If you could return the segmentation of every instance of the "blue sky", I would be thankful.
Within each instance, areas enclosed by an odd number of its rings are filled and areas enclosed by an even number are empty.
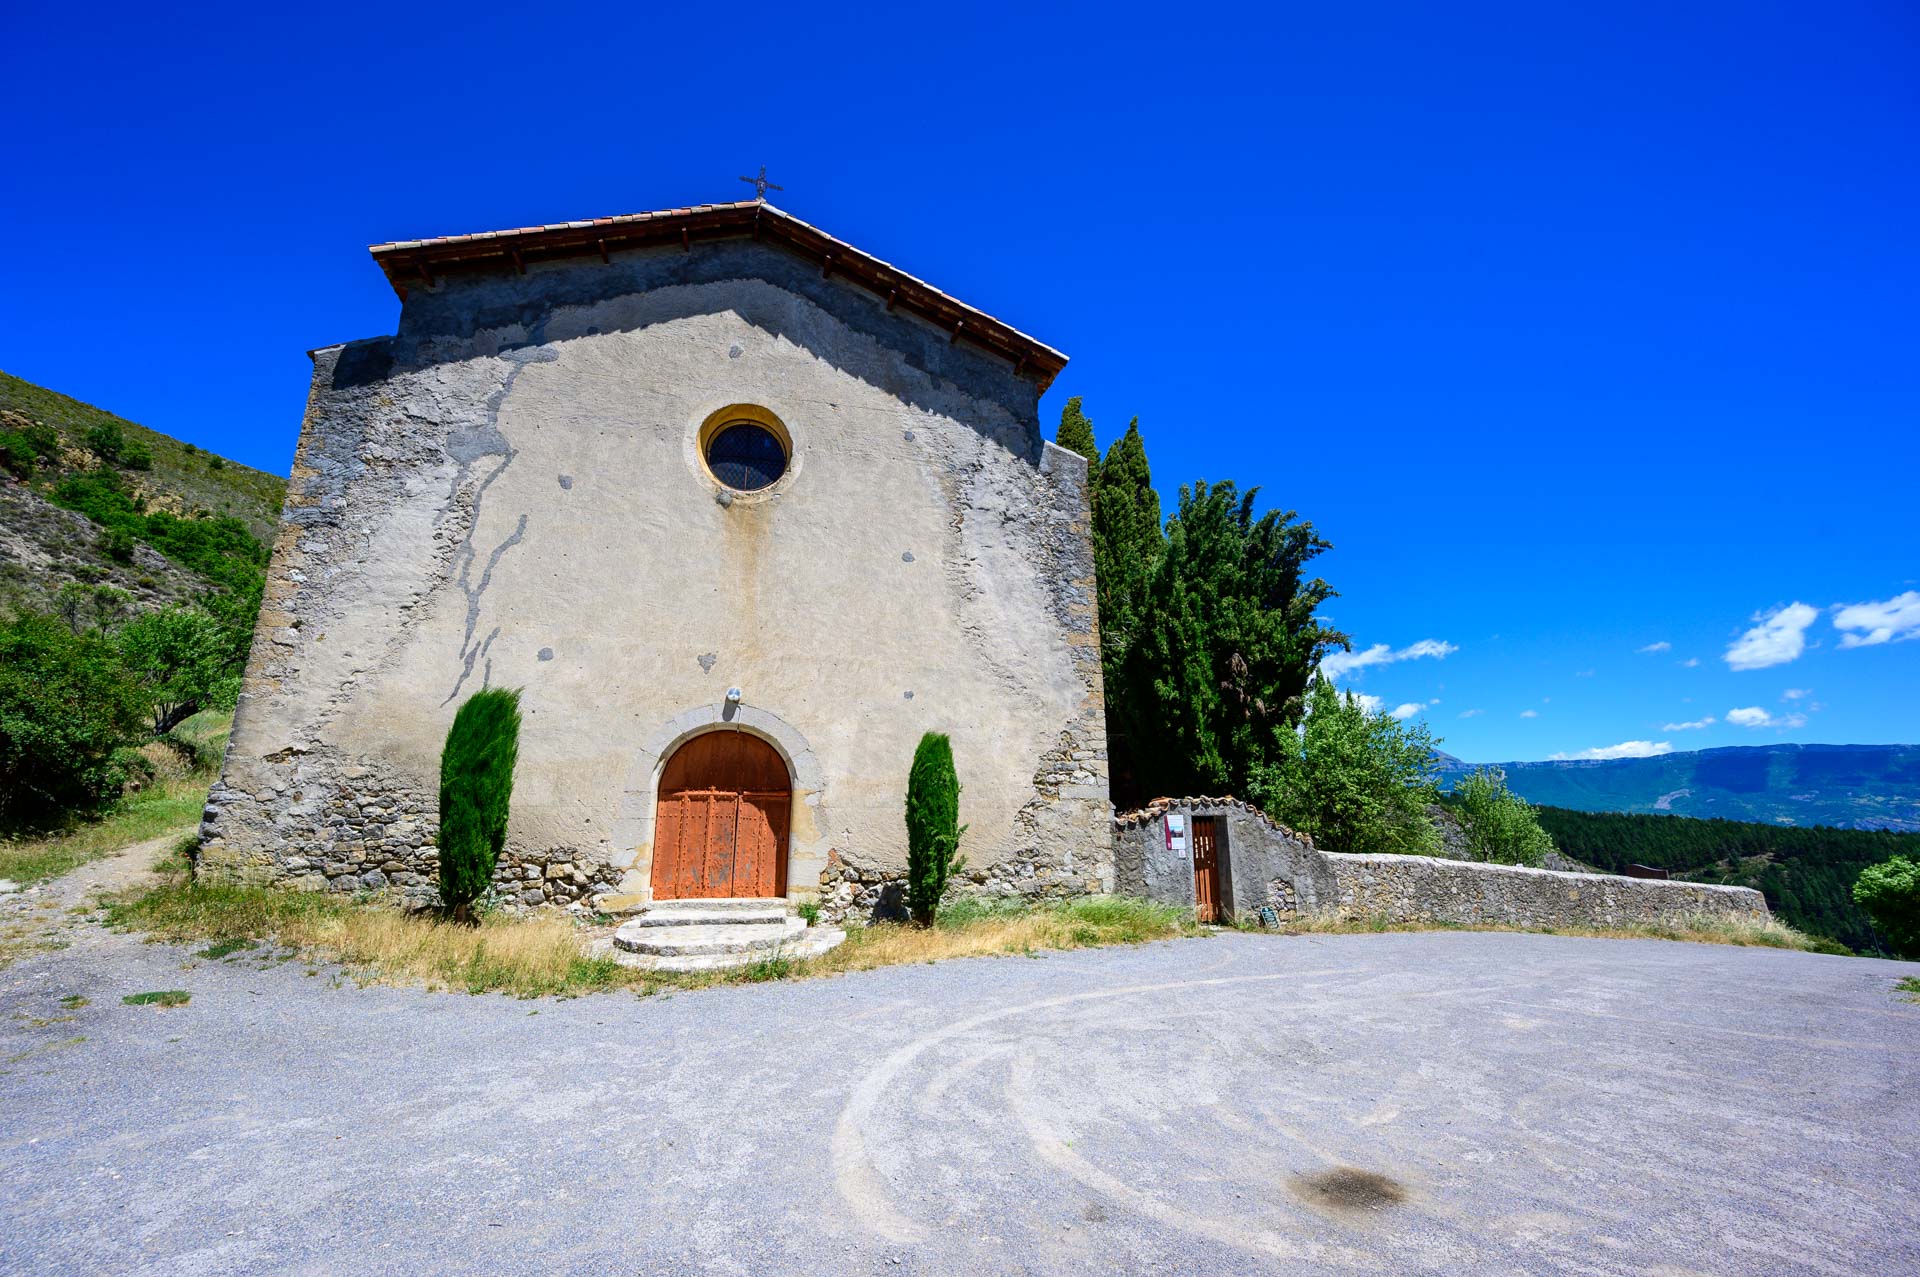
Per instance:
[[[768,164],[781,206],[962,296],[1073,355],[1042,411],[1082,394],[1105,443],[1138,414],[1167,504],[1181,481],[1232,479],[1311,519],[1336,546],[1320,563],[1341,594],[1329,611],[1375,659],[1340,678],[1390,711],[1415,705],[1453,753],[1472,760],[1535,758],[1615,747],[1920,740],[1920,614],[1920,165],[1920,19],[1910,4],[1801,5],[1342,6],[1163,9],[896,6],[869,12],[775,9],[351,6],[299,11],[15,6],[0,64],[10,191],[1,204],[0,367],[265,469],[288,467],[314,346],[391,331],[398,305],[363,250],[371,242],[739,198],[738,175]]]

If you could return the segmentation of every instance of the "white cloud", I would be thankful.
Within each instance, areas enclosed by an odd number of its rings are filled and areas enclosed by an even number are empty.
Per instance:
[[[1575,677],[1582,678],[1590,678],[1595,676],[1597,672],[1594,668],[1575,672]]]
[[[1380,713],[1385,705],[1382,698],[1378,696],[1360,693],[1347,692],[1346,694],[1353,697],[1364,711],[1370,715],[1376,715]]]
[[[1673,752],[1670,742],[1627,741],[1613,746],[1591,748],[1570,754],[1558,753],[1550,756],[1553,761],[1594,760],[1653,757]]]
[[[1636,649],[1637,653],[1642,654],[1661,653],[1671,650],[1671,643],[1663,640],[1646,645]]]
[[[1805,631],[1819,615],[1818,610],[1803,603],[1795,602],[1754,618],[1758,623],[1727,648],[1724,659],[1732,670],[1761,669],[1787,663],[1798,658],[1805,649]]]
[[[1698,720],[1668,723],[1663,726],[1661,730],[1671,732],[1675,731],[1698,730],[1711,726],[1718,720],[1710,715]]]
[[[1528,709],[1520,713],[1519,717],[1526,719],[1538,718],[1538,710]]]
[[[1475,717],[1485,714],[1484,709],[1478,708],[1471,708],[1460,713],[1458,717],[1463,719]]]
[[[1841,648],[1849,648],[1920,639],[1920,592],[1908,591],[1889,600],[1838,606],[1833,617],[1833,626],[1843,632]]]
[[[1797,688],[1789,688],[1782,693],[1782,700],[1793,701],[1803,699],[1811,694],[1811,689]]]
[[[1700,663],[1699,658],[1693,657],[1679,663],[1684,668],[1696,668]]]
[[[1397,706],[1390,712],[1390,716],[1397,720],[1404,720],[1413,716],[1428,708],[1429,704],[1438,704],[1434,702],[1413,702],[1403,703]]]
[[[1387,644],[1376,644],[1361,652],[1336,652],[1324,657],[1318,670],[1323,677],[1336,679],[1346,674],[1373,666],[1428,657],[1442,659],[1459,650],[1457,646],[1443,641],[1424,639],[1396,651]]]
[[[1769,727],[1787,729],[1804,726],[1807,720],[1803,714],[1795,713],[1776,717],[1763,708],[1755,706],[1730,709],[1725,716],[1728,723],[1751,729],[1757,729]]]

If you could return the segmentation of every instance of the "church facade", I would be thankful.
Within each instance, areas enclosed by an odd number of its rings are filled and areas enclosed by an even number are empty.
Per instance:
[[[881,906],[905,870],[904,787],[915,744],[927,730],[949,733],[962,783],[964,890],[1048,897],[1112,890],[1114,868],[1085,460],[1042,440],[1036,404],[1066,358],[1005,324],[757,200],[373,248],[402,305],[396,335],[315,350],[313,382],[234,732],[203,822],[199,872],[225,878],[434,900],[439,749],[458,704],[482,686],[521,687],[523,722],[508,841],[494,889],[510,905],[583,903],[612,911],[675,898],[815,896],[831,918]]]

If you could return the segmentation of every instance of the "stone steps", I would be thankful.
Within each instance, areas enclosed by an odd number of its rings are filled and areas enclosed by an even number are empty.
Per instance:
[[[738,966],[776,956],[794,958],[818,956],[844,941],[845,931],[830,927],[809,927],[803,919],[788,914],[785,899],[667,900],[645,904],[619,928],[610,941],[602,941],[595,949],[626,965],[660,971],[696,971]]]

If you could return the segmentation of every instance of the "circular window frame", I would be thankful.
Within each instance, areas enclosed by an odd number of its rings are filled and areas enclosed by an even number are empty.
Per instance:
[[[746,403],[728,404],[708,414],[694,433],[694,454],[700,471],[718,492],[729,494],[733,500],[749,502],[767,499],[781,490],[791,481],[799,466],[791,431],[779,416],[762,405]],[[766,486],[756,489],[740,489],[727,484],[715,474],[708,459],[709,449],[716,436],[729,427],[742,424],[757,426],[772,435],[785,454],[785,465],[780,475]]]

